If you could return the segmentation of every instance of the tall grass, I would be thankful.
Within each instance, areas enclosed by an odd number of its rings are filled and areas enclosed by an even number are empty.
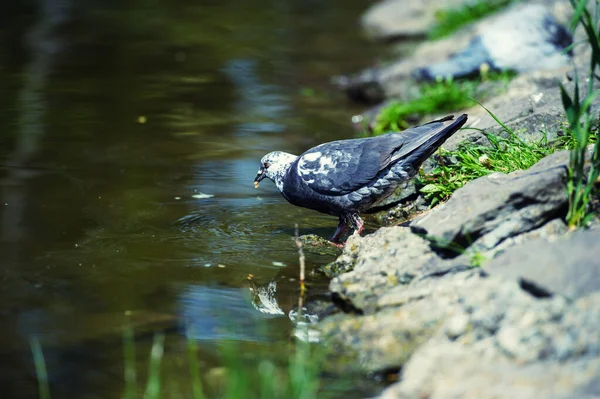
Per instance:
[[[501,9],[516,1],[514,0],[475,0],[477,1],[467,2],[462,6],[445,10],[441,10],[436,13],[436,24],[430,30],[428,34],[430,39],[436,39],[447,36],[468,24],[480,19]]]
[[[320,386],[320,358],[315,355],[311,344],[304,342],[297,342],[295,349],[289,357],[286,368],[279,367],[273,360],[265,359],[249,364],[245,362],[239,347],[235,342],[223,343],[221,357],[224,367],[224,385],[214,392],[206,390],[203,384],[204,374],[198,359],[199,351],[192,333],[187,335],[186,346],[187,358],[190,374],[190,384],[189,391],[194,399],[216,398],[223,399],[311,399],[315,397]],[[135,399],[143,388],[143,399],[158,399],[164,397],[161,373],[165,342],[165,335],[161,333],[155,335],[150,352],[147,377],[145,384],[138,386],[136,367],[134,335],[132,327],[126,327],[123,332],[124,358],[124,384],[123,399]],[[37,339],[32,339],[30,343],[38,381],[40,399],[50,399],[50,390],[42,348]],[[172,397],[172,393],[165,396]]]
[[[588,0],[570,0],[574,13],[571,27],[573,31],[579,26],[583,27],[592,51],[589,68],[587,72],[588,83],[587,88],[582,99],[580,90],[579,77],[576,70],[573,90],[570,94],[562,83],[560,88],[563,105],[569,126],[569,131],[574,139],[575,148],[571,150],[569,168],[569,179],[567,187],[569,198],[569,207],[567,217],[567,223],[571,229],[586,225],[593,216],[590,209],[590,203],[595,190],[595,185],[600,173],[600,141],[596,140],[591,157],[589,170],[586,172],[586,165],[587,147],[592,137],[592,123],[594,119],[591,110],[591,104],[599,93],[593,89],[594,81],[597,77],[596,71],[600,65],[600,38],[598,28],[598,2],[594,2],[594,17],[587,9]]]

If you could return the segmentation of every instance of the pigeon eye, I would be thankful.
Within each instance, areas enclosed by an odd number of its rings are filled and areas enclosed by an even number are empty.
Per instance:
[[[263,166],[265,168],[263,169],[268,169],[270,165],[268,162],[265,162]]]

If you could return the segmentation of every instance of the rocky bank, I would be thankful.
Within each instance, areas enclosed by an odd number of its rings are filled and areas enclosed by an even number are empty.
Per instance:
[[[403,226],[384,227],[367,236],[350,236],[340,256],[323,270],[331,279],[330,290],[338,311],[321,319],[317,326],[329,355],[327,365],[334,370],[398,373],[398,381],[382,391],[380,398],[600,398],[600,227],[571,231],[565,225],[569,152],[563,150],[545,158],[531,168],[507,174],[495,173],[470,182],[455,192],[447,202],[429,210],[413,185],[393,200],[400,204],[379,214],[392,223],[405,222]],[[562,66],[548,70],[524,72],[514,79],[504,93],[489,100],[486,105],[525,140],[540,138],[542,129],[552,138],[564,134],[565,118],[558,88],[558,80],[572,89],[573,66]],[[370,7],[361,23],[372,37],[385,40],[423,36],[433,21],[438,2],[386,0]],[[470,125],[482,130],[463,130],[446,143],[445,148],[455,148],[460,142],[485,142],[485,131],[498,131],[498,124],[479,106],[470,110],[456,110],[470,114]],[[464,43],[478,28],[471,26],[440,42],[422,44],[411,58],[398,61],[405,66],[428,62],[421,54],[433,54],[432,48],[444,48],[445,55]],[[401,79],[387,79],[385,74],[370,72],[382,98],[392,98]],[[567,1],[539,1],[561,23],[569,20],[571,11]],[[573,54],[575,68],[585,68],[590,47],[582,46]],[[598,99],[591,109],[598,115]],[[410,24],[398,23],[409,18]]]

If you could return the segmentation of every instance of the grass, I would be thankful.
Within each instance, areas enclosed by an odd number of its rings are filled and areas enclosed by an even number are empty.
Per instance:
[[[413,100],[405,102],[394,102],[387,106],[377,115],[371,134],[377,135],[392,131],[399,131],[408,128],[415,119],[419,119],[428,114],[453,111],[470,107],[477,103],[472,99],[476,94],[481,83],[485,81],[500,81],[506,84],[511,80],[515,73],[507,72],[495,73],[489,71],[476,80],[454,80],[450,78],[440,79],[433,83],[429,83],[421,85],[421,95]]]
[[[533,165],[546,156],[555,151],[556,147],[549,144],[545,136],[539,141],[528,143],[519,138],[516,133],[496,118],[495,114],[483,107],[501,125],[506,137],[489,133],[486,133],[490,146],[466,144],[460,145],[456,151],[442,151],[441,157],[455,161],[451,163],[443,163],[427,175],[421,175],[418,179],[423,186],[420,190],[432,206],[449,198],[452,193],[470,181],[494,172],[508,173],[520,169],[526,169]]]
[[[229,399],[237,399],[241,398],[256,399],[286,398],[295,399],[307,399],[314,398],[319,387],[319,363],[314,355],[310,344],[298,342],[296,348],[289,361],[287,370],[282,371],[272,360],[261,360],[258,364],[258,368],[254,363],[250,365],[242,361],[239,349],[235,343],[228,343],[223,346],[222,358],[225,366],[224,383],[220,392],[214,392],[209,396],[208,392],[204,387],[202,380],[202,372],[198,358],[198,349],[194,338],[188,338],[187,343],[188,363],[190,372],[191,390],[193,399],[204,399],[210,397]],[[160,363],[164,344],[164,335],[158,333],[155,337],[150,356],[148,378],[145,389],[144,398],[152,399],[161,397]],[[127,391],[125,397],[133,397]]]
[[[499,10],[514,2],[514,0],[476,0],[460,7],[443,10],[436,12],[436,24],[429,30],[428,35],[430,39],[438,39],[449,35],[464,26],[482,18]]]
[[[50,392],[47,371],[43,353],[41,345],[37,338],[32,338],[30,341],[30,345],[33,357],[36,374],[38,382],[38,393],[40,399],[50,399]]]
[[[418,117],[438,111],[439,112],[455,109],[467,108],[474,104],[470,98],[475,94],[476,83],[472,81],[455,81],[451,79],[443,79],[431,84],[424,84],[421,89],[421,96],[413,100],[406,102],[395,102],[385,107],[376,118],[376,122],[372,134],[377,135],[392,131],[396,131],[403,130],[410,126],[409,117]]]
[[[274,399],[278,398],[301,399],[311,399],[315,397],[320,386],[320,358],[316,357],[311,344],[303,342],[297,342],[295,350],[289,359],[287,369],[279,367],[271,360],[262,360],[257,364],[244,362],[240,350],[235,343],[224,343],[221,357],[224,364],[224,382],[217,392],[209,392],[204,388],[202,371],[198,357],[199,351],[193,335],[189,333],[186,342],[187,359],[190,375],[190,395],[195,399],[217,398],[221,399]],[[165,334],[155,334],[149,356],[147,379],[144,385],[139,385],[136,370],[135,346],[133,328],[126,327],[123,334],[124,362],[124,386],[123,399],[134,399],[139,397],[139,393],[143,392],[143,399],[158,399],[163,397],[164,392],[161,376],[161,367],[165,343]],[[38,340],[32,339],[30,344],[37,376],[40,399],[50,399],[50,390],[42,348]],[[166,397],[173,397],[171,393]]]
[[[591,143],[594,136],[592,132],[592,123],[594,119],[591,110],[591,104],[599,93],[593,89],[594,80],[597,79],[596,71],[600,65],[600,37],[598,29],[599,12],[598,3],[595,2],[594,16],[586,9],[588,0],[570,0],[574,13],[571,25],[572,31],[579,26],[583,27],[592,50],[588,74],[588,85],[583,99],[580,94],[579,78],[576,73],[574,88],[570,94],[561,83],[560,88],[563,105],[569,126],[569,131],[574,140],[574,147],[571,151],[569,166],[569,179],[567,189],[569,197],[569,207],[566,221],[571,229],[586,225],[590,222],[594,215],[590,205],[593,197],[597,190],[596,183],[600,174],[600,141],[596,139],[593,149],[589,170],[586,171],[586,164],[587,146]]]

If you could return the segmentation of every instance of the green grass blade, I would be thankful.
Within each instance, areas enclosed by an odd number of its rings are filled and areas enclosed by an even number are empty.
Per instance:
[[[137,379],[135,355],[134,330],[130,327],[126,327],[123,332],[124,365],[124,374],[125,388],[124,399],[135,399],[137,396]]]
[[[160,373],[161,363],[163,355],[164,349],[165,334],[159,333],[154,336],[153,344],[151,350],[148,374],[148,378],[144,395],[144,399],[159,399],[160,397],[161,382]]]
[[[281,392],[279,392],[279,384],[280,380],[277,375],[277,371],[275,365],[269,361],[264,360],[259,363],[258,369],[260,382],[260,399],[271,399],[281,397]]]
[[[36,374],[38,382],[38,391],[40,399],[50,399],[50,393],[48,377],[45,361],[41,345],[38,339],[34,337],[30,339],[30,346],[33,357]]]
[[[186,344],[188,356],[188,360],[190,375],[192,385],[193,399],[205,399],[205,397],[201,378],[200,367],[198,359],[198,350],[196,341],[190,331],[188,331]]]
[[[571,2],[573,7],[574,7],[574,13],[571,20],[570,27],[571,32],[574,32],[575,29],[579,23],[583,15],[586,10],[586,5],[587,7],[588,0],[579,0],[579,2],[575,4],[574,2]]]

